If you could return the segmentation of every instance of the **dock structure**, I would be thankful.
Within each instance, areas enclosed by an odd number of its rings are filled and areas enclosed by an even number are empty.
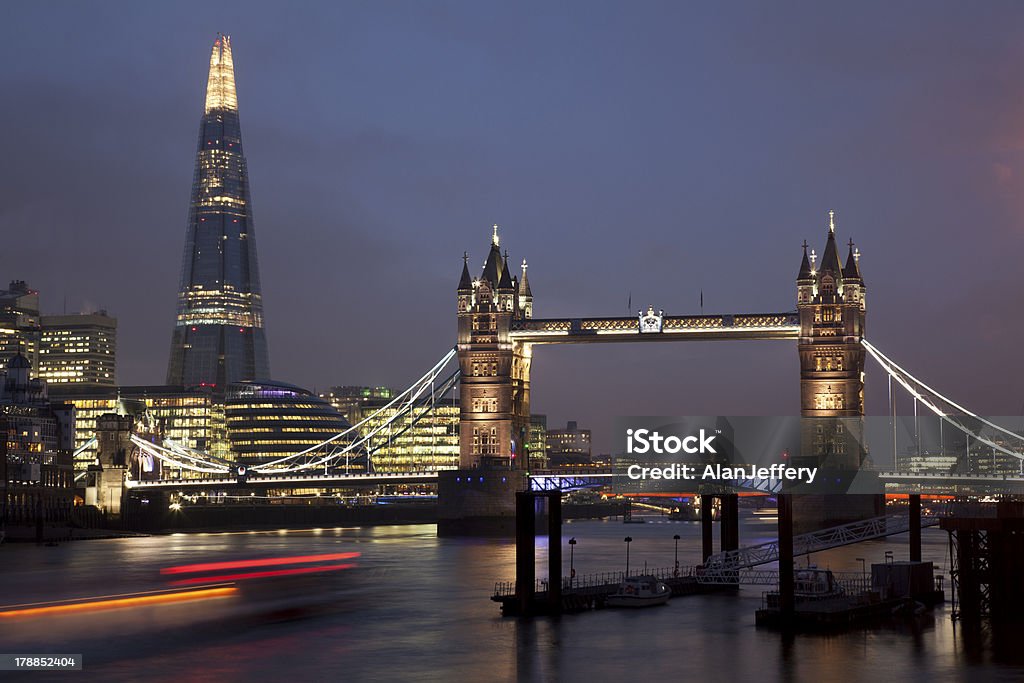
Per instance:
[[[523,601],[521,591],[517,593],[517,582],[511,581],[496,582],[491,600],[500,604],[503,616],[531,616],[605,608],[606,599],[618,590],[626,572],[608,572],[580,577],[565,577],[553,591],[548,580],[536,580],[531,600]],[[689,567],[678,571],[672,568],[643,571],[631,571],[630,576],[654,576],[671,588],[673,597],[730,590],[734,590],[738,584],[704,583],[699,580],[697,568]]]
[[[952,618],[974,624],[985,618],[995,623],[1010,622],[1020,623],[1024,618],[1024,590],[1019,579],[1024,563],[1024,501],[1002,501],[997,504],[994,516],[955,517],[942,520],[941,526],[949,535],[953,605]]]

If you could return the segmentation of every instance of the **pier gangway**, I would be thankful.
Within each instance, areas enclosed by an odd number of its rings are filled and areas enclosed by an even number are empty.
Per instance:
[[[794,557],[870,540],[881,538],[911,531],[910,517],[904,513],[871,518],[799,535],[793,537],[793,553]],[[734,574],[731,581],[735,582],[735,571],[779,561],[778,538],[767,542],[718,553],[708,557],[698,578],[703,582],[719,582],[723,575]],[[921,527],[938,525],[938,517],[923,517],[921,521]]]

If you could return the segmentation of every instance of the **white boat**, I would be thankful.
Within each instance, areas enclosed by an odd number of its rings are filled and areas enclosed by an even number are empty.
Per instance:
[[[839,596],[844,594],[842,587],[836,582],[831,571],[827,569],[820,569],[813,565],[805,568],[799,568],[794,571],[794,595],[799,598],[822,598]]]
[[[617,591],[606,598],[606,605],[610,607],[647,607],[665,604],[671,596],[671,589],[664,583],[653,576],[635,576],[624,579]]]

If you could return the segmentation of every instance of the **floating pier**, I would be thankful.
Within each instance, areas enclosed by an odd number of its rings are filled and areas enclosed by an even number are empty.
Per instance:
[[[545,580],[536,581],[534,593],[525,613],[522,608],[522,600],[516,595],[516,582],[496,582],[491,600],[500,604],[503,616],[530,616],[568,612],[575,612],[605,608],[606,598],[616,592],[625,576],[625,572],[611,572],[575,578],[563,578],[557,594],[557,602],[553,602],[549,582]],[[700,583],[695,573],[695,568],[686,568],[683,574],[677,574],[675,569],[661,569],[650,571],[631,571],[630,576],[654,576],[671,588],[673,597],[735,590],[738,585]]]

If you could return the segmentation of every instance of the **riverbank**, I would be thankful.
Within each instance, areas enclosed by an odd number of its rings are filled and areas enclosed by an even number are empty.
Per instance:
[[[148,509],[140,508],[133,517],[128,531],[151,533],[227,530],[255,530],[271,528],[309,528],[343,526],[367,526],[405,524],[437,524],[437,503],[433,501],[398,502],[384,504],[351,506],[322,503],[297,504],[223,505],[185,505],[178,508]],[[563,505],[563,519],[601,519],[624,514],[622,504],[603,501],[595,503],[576,503]],[[120,530],[112,525],[111,531]]]

